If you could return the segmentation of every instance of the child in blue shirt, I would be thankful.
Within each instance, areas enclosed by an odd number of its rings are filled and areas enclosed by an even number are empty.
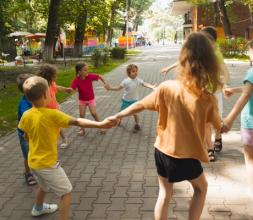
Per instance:
[[[24,132],[19,129],[17,129],[19,140],[20,144],[24,159],[24,164],[25,170],[24,174],[26,181],[28,185],[34,185],[37,183],[30,170],[27,159],[28,159],[28,155],[29,147],[27,142],[24,138]],[[20,101],[18,107],[18,122],[19,122],[24,112],[31,108],[32,108],[32,104],[28,101],[24,94]],[[32,76],[31,74],[20,74],[17,78],[17,85],[20,91],[23,93],[23,88],[22,88],[24,81],[28,78]]]
[[[237,101],[228,115],[224,120],[224,125],[223,132],[226,132],[230,130],[234,121],[241,111],[241,132],[242,140],[244,148],[244,155],[246,168],[249,180],[250,187],[253,193],[253,135],[253,68],[251,68],[247,73],[243,81],[243,87],[227,88],[225,89],[225,93],[226,97],[229,97],[235,93],[241,92],[241,95]]]

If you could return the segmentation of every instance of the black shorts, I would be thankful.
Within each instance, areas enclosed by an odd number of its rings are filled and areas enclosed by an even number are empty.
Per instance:
[[[202,174],[203,170],[201,163],[197,160],[196,159],[184,158],[175,158],[167,155],[163,153],[156,148],[154,153],[156,166],[158,174],[159,175],[163,177],[168,179],[168,182],[178,182],[186,180],[190,180],[194,179],[198,177]]]

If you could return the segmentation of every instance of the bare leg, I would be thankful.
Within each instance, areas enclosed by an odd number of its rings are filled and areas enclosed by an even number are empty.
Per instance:
[[[198,178],[188,181],[191,183],[194,190],[194,193],[191,202],[189,213],[189,220],[199,220],[203,209],[205,200],[206,198],[207,188],[208,184],[204,174],[203,172]]]
[[[169,181],[165,178],[160,176],[158,176],[159,188],[159,193],[155,207],[154,216],[155,214],[155,220],[167,220],[168,216],[168,208],[170,200],[171,200],[173,188],[173,183],[167,182]]]
[[[69,218],[70,207],[71,201],[71,193],[67,193],[69,194],[66,194],[61,197],[60,206],[60,220],[68,220]]]
[[[207,148],[209,159],[210,163],[211,162],[215,161],[215,157],[214,150],[212,146],[211,136],[212,134],[212,129],[211,124],[207,123],[205,127],[206,127],[205,142],[205,144]]]
[[[42,188],[39,188],[37,194],[35,204],[35,206],[42,206],[43,204],[46,193],[46,192],[43,191]]]
[[[244,153],[245,163],[248,179],[251,192],[253,193],[253,146],[244,145]]]
[[[93,118],[97,121],[100,121],[99,117],[96,111],[96,107],[94,106],[89,106],[89,109]]]
[[[24,161],[25,173],[28,174],[31,172],[29,167],[28,164],[28,160],[23,159],[25,160]]]
[[[85,117],[86,109],[86,105],[82,106],[84,105],[79,105],[79,108],[80,118],[84,118]],[[80,132],[79,130],[78,134],[83,135],[85,134],[85,129],[84,128],[80,128]]]

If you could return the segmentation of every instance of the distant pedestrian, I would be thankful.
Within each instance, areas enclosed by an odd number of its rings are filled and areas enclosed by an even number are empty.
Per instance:
[[[211,123],[216,130],[220,131],[222,127],[221,119],[218,110],[216,98],[213,94],[216,90],[222,86],[219,75],[220,66],[211,44],[207,37],[202,33],[192,33],[186,40],[181,50],[179,58],[179,75],[177,80],[169,80],[163,83],[158,87],[148,96],[132,105],[114,116],[115,120],[140,112],[146,109],[158,112],[157,130],[157,136],[155,144],[155,161],[158,173],[159,193],[155,208],[155,220],[164,220],[168,218],[168,207],[172,197],[173,185],[174,183],[186,180],[190,182],[194,191],[193,197],[191,201],[188,220],[199,220],[201,215],[205,200],[207,191],[207,181],[200,162],[208,162],[209,160],[205,145],[206,123]]]
[[[36,177],[39,185],[38,194],[37,192],[36,200],[31,212],[32,216],[38,216],[49,213],[55,212],[58,208],[58,204],[50,204],[44,203],[45,196],[50,189],[60,197],[60,213],[59,220],[65,220],[69,219],[69,214],[71,202],[71,196],[72,186],[67,176],[61,166],[58,160],[57,142],[59,134],[59,129],[71,126],[76,126],[94,128],[109,128],[116,125],[117,122],[112,122],[107,119],[101,122],[95,122],[90,120],[78,118],[74,118],[56,109],[51,109],[47,108],[48,104],[50,103],[51,97],[47,81],[43,78],[38,76],[28,78],[24,83],[23,86],[24,93],[27,98],[33,105],[33,107],[24,113],[19,123],[19,129],[23,131],[27,140],[29,141],[29,150],[28,163],[33,173]]]
[[[56,68],[52,65],[48,64],[45,64],[41,66],[38,73],[38,76],[40,76],[47,80],[47,81],[49,85],[49,89],[51,97],[51,101],[48,105],[47,107],[53,109],[59,109],[59,103],[57,102],[56,95],[58,91],[67,93],[71,93],[73,89],[61,86],[60,86],[56,84],[57,72]],[[68,145],[68,141],[62,129],[60,132],[61,139],[62,137],[62,142],[60,145],[61,148],[66,148]]]
[[[92,82],[95,81],[101,80],[106,88],[108,85],[104,78],[101,76],[97,74],[88,72],[88,65],[84,63],[78,63],[80,64],[76,64],[75,68],[76,72],[76,77],[72,82],[70,87],[74,90],[78,89],[79,102],[79,106],[80,118],[85,118],[86,108],[88,105],[91,114],[96,121],[100,121],[99,117],[96,110],[96,104],[94,91]],[[81,127],[79,133],[77,134],[83,135],[85,134],[85,130]],[[105,129],[104,131],[102,128],[101,133],[105,133]]]
[[[121,101],[121,106],[120,110],[122,110],[128,107],[134,103],[138,101],[139,97],[138,91],[138,87],[142,86],[153,89],[155,88],[155,85],[151,85],[150,83],[145,82],[140,78],[138,76],[138,66],[134,64],[129,64],[127,67],[126,72],[128,77],[123,80],[118,86],[110,86],[109,85],[108,90],[117,91],[124,89],[124,93],[122,98]],[[139,119],[138,115],[134,113],[134,122],[135,120],[134,132],[136,132],[140,130]]]
[[[30,185],[34,185],[37,183],[32,173],[28,164],[28,157],[29,147],[28,143],[25,139],[24,136],[24,132],[18,128],[17,130],[20,144],[24,160],[24,165],[25,169],[24,176],[27,184]],[[26,95],[23,95],[19,103],[18,108],[18,123],[24,113],[25,112],[31,108],[32,108],[32,103],[29,102],[25,96]],[[20,91],[23,93],[23,84],[25,81],[27,79],[33,75],[29,74],[20,74],[17,78],[17,85]]]
[[[249,69],[246,74],[246,75],[243,81],[243,87],[227,88],[225,91],[226,96],[229,97],[235,93],[242,93],[241,95],[230,112],[224,120],[224,125],[227,127],[222,131],[227,132],[231,129],[233,123],[237,116],[241,113],[241,132],[242,140],[244,147],[244,155],[246,168],[250,186],[252,193],[253,191],[253,68]]]

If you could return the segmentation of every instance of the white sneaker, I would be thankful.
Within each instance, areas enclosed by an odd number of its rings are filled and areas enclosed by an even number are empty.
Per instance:
[[[43,203],[43,209],[39,211],[35,209],[35,206],[33,206],[33,208],[31,212],[31,215],[34,216],[39,216],[45,214],[53,213],[53,212],[57,211],[58,207],[58,205],[56,204],[51,204]]]
[[[66,139],[60,144],[60,148],[64,148],[63,149],[67,147],[68,145],[68,140]]]

